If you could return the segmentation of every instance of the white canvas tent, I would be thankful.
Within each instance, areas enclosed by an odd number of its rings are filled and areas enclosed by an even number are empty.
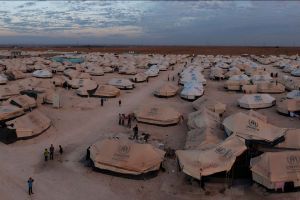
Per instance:
[[[110,85],[100,85],[100,87],[99,85],[97,89],[92,95],[92,96],[101,97],[109,97],[107,98],[115,97],[120,95],[120,89],[117,88],[117,87]]]
[[[32,73],[32,76],[38,78],[52,78],[53,74],[49,71],[45,69],[41,70],[37,70]]]
[[[283,84],[275,82],[267,83],[269,82],[264,82],[262,83],[257,83],[257,92],[262,93],[281,93],[285,92],[285,86]]]
[[[214,147],[225,139],[225,135],[223,131],[217,127],[211,127],[205,126],[207,127],[193,129],[189,131],[188,131],[185,144],[185,148],[183,149],[190,150],[204,150],[209,149]]]
[[[300,151],[282,151],[280,152],[267,152],[257,157],[251,159],[251,164],[252,177],[254,181],[264,186],[269,189],[277,189],[277,185],[281,185],[287,182],[293,182],[295,188],[300,186]]]
[[[200,97],[204,94],[204,89],[202,83],[196,82],[189,82],[184,84],[184,87],[180,94],[180,96],[184,99],[191,100],[195,100]]]
[[[241,155],[246,149],[246,147],[243,140],[237,137],[233,136],[228,138],[214,148],[203,151],[199,150],[177,150],[176,154],[181,168],[184,173],[197,179],[200,180],[202,176],[208,176],[220,172],[228,172],[232,167],[237,157]]]
[[[192,103],[193,107],[197,110],[201,110],[201,109],[205,108],[211,111],[219,114],[223,114],[225,112],[226,108],[226,104],[220,102],[213,99],[209,99],[203,97],[198,99]]]
[[[154,95],[161,97],[171,97],[176,95],[178,90],[179,90],[179,87],[178,86],[171,83],[165,83],[165,84],[158,88],[154,91]]]
[[[164,126],[177,124],[180,120],[181,114],[174,109],[170,107],[163,105],[145,105],[136,110],[134,113],[137,119],[137,121],[151,124]]]
[[[42,133],[49,128],[51,124],[51,120],[46,116],[38,110],[37,109],[33,111],[16,119],[9,121],[8,124],[13,124],[13,125],[12,129],[16,129],[17,138],[21,139],[30,138],[34,136],[36,136]]]
[[[26,110],[34,108],[38,105],[37,104],[34,98],[30,97],[26,95],[21,95],[13,97],[8,100],[10,103],[23,109]]]
[[[0,85],[3,85],[7,83],[8,81],[7,77],[3,74],[0,74]]]
[[[143,82],[147,80],[148,76],[144,73],[138,73],[131,78],[131,80],[134,82],[138,82],[136,83],[140,82]]]
[[[116,87],[120,89],[132,89],[134,88],[134,84],[128,79],[120,78],[112,78],[108,83],[108,84]]]
[[[206,127],[220,127],[220,118],[218,114],[209,110],[205,108],[204,109],[193,112],[188,115],[188,122],[187,124],[189,129],[203,128]]]
[[[152,146],[149,144],[142,144],[136,143],[127,139],[104,139],[93,144],[90,148],[91,155],[90,155],[95,167],[103,170],[107,170],[119,173],[125,174],[138,175],[147,173],[153,171],[159,170],[161,163],[164,158],[165,152]]]
[[[292,99],[300,99],[300,90],[292,90],[291,92],[287,93],[287,98]]]
[[[240,107],[250,109],[266,108],[275,105],[276,101],[276,99],[270,95],[268,94],[244,94],[239,100],[238,98],[238,103]]]
[[[256,117],[248,115],[240,112],[235,114],[231,115],[224,119],[223,123],[222,123],[224,127],[227,134],[227,135],[231,135],[234,134],[248,140],[260,140],[268,142],[272,142],[284,136],[286,129],[284,128],[280,128],[270,124]]]
[[[21,108],[11,105],[3,105],[1,106],[0,107],[0,121],[3,121],[11,119],[15,117],[17,117],[24,114],[24,110]]]

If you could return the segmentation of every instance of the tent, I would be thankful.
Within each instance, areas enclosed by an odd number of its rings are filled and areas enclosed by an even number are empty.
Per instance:
[[[226,104],[224,104],[220,102],[215,100],[202,97],[202,98],[197,99],[196,101],[192,102],[193,107],[197,110],[202,110],[200,109],[205,108],[211,111],[219,114],[223,114],[225,112],[226,108]]]
[[[224,74],[225,76],[225,78],[229,78],[235,75],[242,75],[243,73],[240,69],[236,67],[233,67],[229,69],[229,71]]]
[[[299,67],[297,68],[292,71],[291,72],[292,77],[293,76],[300,77],[300,68]]]
[[[0,89],[0,100],[4,100],[9,99],[9,98],[14,96],[19,95],[19,94],[22,89],[22,88],[18,86],[20,85],[4,85],[6,86],[1,86]]]
[[[3,85],[7,83],[8,79],[7,78],[4,74],[0,74],[0,85]]]
[[[287,90],[299,90],[300,88],[300,82],[297,80],[296,80],[290,76],[288,76],[284,75],[279,81],[285,86]]]
[[[198,150],[177,150],[176,153],[179,163],[180,167],[184,173],[197,179],[200,180],[202,176],[208,176],[220,172],[226,172],[230,171],[237,157],[241,155],[246,149],[246,147],[243,140],[237,137],[233,136],[228,138],[221,143],[215,147],[204,151]]]
[[[288,129],[285,134],[284,136],[285,140],[282,142],[276,145],[276,147],[283,148],[296,149],[300,150],[300,129]]]
[[[49,128],[51,124],[51,120],[46,116],[38,110],[37,109],[33,111],[16,119],[9,121],[8,124],[12,124],[15,125],[11,128],[16,130],[17,138],[22,139],[30,138],[34,136],[36,136],[42,133]]]
[[[240,90],[242,85],[246,85],[250,83],[250,79],[247,75],[241,74],[243,75],[234,75],[229,78],[225,83],[224,87],[228,89],[229,90]]]
[[[291,92],[287,93],[287,98],[292,99],[300,99],[300,90],[292,90]]]
[[[189,82],[184,84],[184,87],[180,94],[180,96],[184,99],[191,100],[195,100],[200,97],[204,94],[204,89],[202,83],[196,82]]]
[[[291,113],[295,112],[299,112],[300,110],[300,99],[284,99],[280,101],[277,104],[277,111],[280,113],[290,115],[292,116],[293,114]]]
[[[272,78],[273,79],[269,74],[267,75],[255,75],[251,76],[251,80],[253,84],[262,83],[263,81],[263,83],[267,82],[271,82]]]
[[[281,93],[285,92],[285,86],[283,84],[279,83],[275,82],[277,83],[271,82],[273,83],[264,82],[262,83],[257,83],[257,92],[262,93]]]
[[[177,124],[180,120],[181,114],[174,109],[170,107],[163,105],[147,105],[141,107],[137,110],[134,113],[137,119],[137,121],[151,124],[165,126]]]
[[[144,72],[148,77],[153,77],[158,76],[159,72],[159,67],[156,65],[152,65],[149,69]]]
[[[90,67],[85,70],[85,72],[93,76],[100,76],[104,75],[104,72],[102,68],[100,67],[93,66],[95,67]]]
[[[178,86],[171,83],[166,83],[159,88],[154,91],[154,95],[160,97],[171,97],[176,95],[178,90],[179,90],[179,87]]]
[[[188,122],[187,124],[189,129],[201,128],[206,127],[220,127],[220,118],[218,114],[209,110],[205,108],[204,109],[194,112],[190,113],[188,116]]]
[[[238,103],[240,107],[250,109],[255,109],[271,107],[271,106],[275,105],[276,101],[275,98],[268,94],[244,94],[239,100],[238,98]]]
[[[19,70],[8,70],[10,71],[6,71],[5,74],[9,80],[13,80],[22,79],[26,77],[26,74]]]
[[[224,127],[227,134],[227,135],[231,135],[234,134],[239,136],[247,140],[256,140],[265,141],[271,143],[283,137],[286,131],[286,129],[277,127],[266,122],[256,117],[248,115],[240,112],[235,114],[231,115],[224,119],[223,123],[222,123]]]
[[[224,79],[225,77],[225,70],[219,67],[214,67],[210,69],[210,71],[209,78],[214,80],[215,79]]]
[[[116,87],[120,89],[133,89],[134,87],[134,85],[130,80],[121,78],[112,78],[108,83],[108,84]]]
[[[139,82],[143,82],[147,80],[148,76],[144,73],[138,73],[131,78],[129,79],[132,81],[138,83]]]
[[[206,80],[201,72],[194,72],[194,71],[186,73],[186,71],[182,72],[180,78],[179,83],[183,85],[190,82],[195,82],[202,83],[202,85],[206,85]]]
[[[100,85],[97,89],[91,96],[100,97],[106,97],[110,98],[111,97],[115,97],[120,95],[120,89],[117,88],[117,87],[110,85]]]
[[[74,79],[70,80],[67,80],[68,83],[72,88],[77,89],[81,87],[85,88],[87,90],[95,90],[97,88],[98,84],[97,85],[96,81],[88,79]]]
[[[24,110],[21,108],[11,105],[3,105],[1,106],[0,107],[0,121],[4,121],[20,116],[24,114]]]
[[[103,68],[104,73],[109,73],[113,72],[113,68],[112,68],[108,66],[104,67]]]
[[[9,99],[9,100],[11,104],[21,108],[25,110],[28,110],[36,107],[37,105],[37,104],[34,98],[30,97],[27,95],[19,95],[21,96],[16,96]]]
[[[190,150],[204,150],[209,149],[214,147],[225,139],[225,135],[223,131],[220,129],[216,127],[211,127],[205,126],[207,127],[198,128],[188,131],[185,144],[185,148],[183,149]]]
[[[279,152],[267,152],[257,157],[251,159],[250,166],[251,164],[252,177],[254,181],[264,186],[269,189],[277,189],[278,185],[282,185],[281,188],[283,188],[285,183],[289,182],[293,182],[294,187],[300,187],[300,151],[281,151]]]
[[[45,69],[41,70],[37,70],[32,73],[32,76],[38,78],[52,78],[53,74],[49,71]]]
[[[137,74],[137,70],[135,66],[131,65],[132,66],[124,66],[120,68],[119,69],[119,73],[122,74],[133,75]]]
[[[93,144],[90,148],[90,156],[93,162],[95,167],[102,170],[106,170],[123,174],[138,175],[144,174],[153,171],[159,170],[161,164],[164,158],[165,152],[161,150],[156,148],[149,144],[142,144],[136,143],[127,139],[104,139]]]
[[[73,69],[68,69],[64,70],[63,74],[69,78],[72,79],[78,78],[78,76],[82,73],[80,71]]]

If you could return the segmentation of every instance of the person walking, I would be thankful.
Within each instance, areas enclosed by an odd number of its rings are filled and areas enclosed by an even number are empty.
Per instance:
[[[44,157],[45,161],[48,161],[49,152],[47,148],[46,148],[44,152]]]
[[[29,177],[28,182],[27,180],[28,188],[28,193],[29,195],[34,194],[33,191],[33,185],[34,179],[31,178],[33,177]]]
[[[131,118],[131,114],[129,114],[128,117],[128,121],[127,125],[130,129],[131,127],[131,123],[132,119]]]
[[[90,147],[87,148],[86,157],[86,161],[89,161],[90,159]]]
[[[122,116],[119,112],[119,125],[121,125],[122,117]]]
[[[54,147],[52,143],[49,149],[50,151],[50,160],[53,160],[54,156]]]
[[[133,128],[134,136],[133,134],[133,139],[137,139],[138,141],[138,126],[137,125]]]
[[[61,145],[59,145],[59,152],[61,156],[63,153],[63,149]]]
[[[101,101],[101,106],[103,106],[104,101],[102,97],[100,101]]]
[[[119,100],[119,107],[120,107],[122,103],[120,98]]]
[[[125,115],[126,114],[122,114],[121,122],[121,126],[122,124],[124,127]]]

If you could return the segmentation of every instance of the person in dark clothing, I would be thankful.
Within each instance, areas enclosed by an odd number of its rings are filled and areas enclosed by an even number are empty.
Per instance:
[[[175,77],[173,75],[172,80],[173,81],[175,81]]]
[[[130,129],[131,127],[131,119],[132,121],[131,116],[129,113],[128,117],[128,121],[127,125]]]
[[[29,195],[34,194],[33,191],[32,187],[33,189],[33,185],[34,179],[33,179],[30,177],[27,182],[28,186],[28,191]]]
[[[125,118],[125,114],[122,114],[121,122],[121,126],[122,124],[124,127]]]
[[[273,77],[273,73],[271,72],[270,76],[271,74],[271,77]]]
[[[48,149],[45,149],[44,153],[44,157],[45,161],[48,161],[49,152]]]
[[[121,99],[119,99],[119,106],[121,106],[122,102],[121,103]]]
[[[101,101],[101,106],[103,106],[104,101],[102,97],[100,101]]]
[[[50,151],[50,160],[53,160],[54,154],[54,147],[52,143],[49,149]]]
[[[122,117],[122,116],[119,112],[119,125],[121,125]]]
[[[148,140],[150,136],[150,134],[146,133],[141,134],[145,137],[144,138],[145,143],[148,143]]]
[[[133,139],[137,139],[138,141],[138,126],[137,125],[133,128],[134,136],[133,134]]]
[[[63,153],[63,149],[61,145],[59,145],[59,152],[61,156]]]
[[[86,161],[89,161],[90,159],[90,147],[87,148],[86,157]]]

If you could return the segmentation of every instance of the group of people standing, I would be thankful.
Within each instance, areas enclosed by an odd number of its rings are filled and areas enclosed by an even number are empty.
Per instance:
[[[55,151],[53,144],[51,144],[49,150],[46,148],[45,147],[44,154],[44,159],[46,163],[48,160],[48,159],[53,160],[54,158],[54,149]],[[61,145],[59,145],[59,152],[61,156],[63,153],[63,149]]]
[[[120,114],[119,112],[119,125],[126,126],[129,128],[131,128],[132,122],[134,122],[136,119],[133,113],[127,114],[129,115],[124,114]]]

